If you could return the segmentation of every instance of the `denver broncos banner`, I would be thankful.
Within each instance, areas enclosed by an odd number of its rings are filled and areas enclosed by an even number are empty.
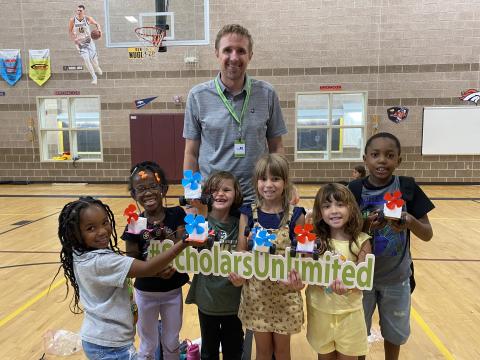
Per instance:
[[[150,103],[152,101],[158,97],[156,95],[155,97],[151,97],[142,99],[135,100],[135,105],[137,109],[139,109]]]
[[[29,77],[36,83],[41,86],[50,78],[51,74],[49,49],[44,49],[40,50],[29,50]]]
[[[8,84],[12,86],[21,78],[22,74],[22,66],[20,50],[18,49],[2,49],[0,52],[0,72],[1,76]]]

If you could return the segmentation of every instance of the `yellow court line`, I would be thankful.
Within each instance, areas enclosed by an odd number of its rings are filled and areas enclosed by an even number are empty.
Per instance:
[[[435,218],[429,217],[429,220],[433,220],[438,221],[442,220],[443,221],[448,220],[455,221],[459,220],[466,221],[480,221],[480,218],[461,218],[463,217],[456,218],[452,217],[442,218]]]
[[[44,290],[33,298],[29,300],[10,314],[0,320],[0,327],[1,327],[20,314],[38,301],[42,298],[46,296],[49,292],[50,291],[55,289],[61,285],[65,283],[65,279],[61,279],[54,284],[50,287]]]
[[[450,360],[454,360],[455,358],[441,341],[430,328],[423,319],[413,307],[411,307],[411,312],[412,316],[414,319],[430,339],[437,348],[443,355],[446,359]]]

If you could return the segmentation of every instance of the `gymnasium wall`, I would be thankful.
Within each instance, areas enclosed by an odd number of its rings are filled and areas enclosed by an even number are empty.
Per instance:
[[[21,48],[25,71],[29,49],[51,48],[52,77],[43,87],[39,87],[25,75],[13,88],[0,79],[0,90],[6,93],[0,97],[0,181],[126,181],[130,164],[129,114],[133,112],[183,112],[185,99],[191,86],[215,77],[218,67],[214,54],[213,44],[217,30],[226,23],[239,22],[250,30],[254,39],[254,55],[249,67],[249,74],[273,84],[279,95],[289,132],[284,141],[295,181],[335,181],[349,178],[354,162],[294,162],[295,93],[299,91],[318,91],[320,85],[341,85],[344,91],[368,91],[368,135],[372,134],[373,116],[379,116],[379,131],[390,131],[400,138],[403,148],[403,162],[398,173],[414,176],[421,182],[480,182],[480,156],[424,156],[420,154],[423,106],[466,105],[457,98],[463,90],[480,87],[480,2],[453,0],[396,0],[304,0],[300,1],[232,0],[210,0],[210,46],[188,47],[170,47],[168,51],[150,60],[129,60],[127,49],[106,48],[104,38],[96,42],[103,73],[96,86],[90,84],[90,75],[85,71],[63,71],[63,65],[84,65],[68,36],[68,19],[73,16],[77,3],[64,1],[0,0],[0,48]],[[39,162],[38,135],[33,140],[28,131],[29,120],[37,130],[36,96],[53,96],[56,90],[79,90],[81,95],[97,94],[101,96],[101,114],[104,161],[95,163],[78,162],[76,168],[69,162]],[[86,13],[105,25],[103,1],[79,1],[86,6]],[[407,120],[399,124],[388,121],[386,108],[400,105],[410,109]],[[139,111],[134,109],[133,100],[158,95],[156,100]],[[184,57],[193,54],[200,60],[196,65],[185,64]],[[175,104],[172,98],[178,94],[184,99],[180,105]]]

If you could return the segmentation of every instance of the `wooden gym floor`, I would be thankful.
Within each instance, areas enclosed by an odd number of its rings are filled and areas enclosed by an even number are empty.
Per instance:
[[[60,185],[0,185],[0,281],[3,294],[0,299],[0,360],[39,360],[44,352],[42,336],[48,329],[62,329],[78,332],[83,316],[70,314],[68,306],[71,297],[64,301],[66,291],[63,276],[58,277],[48,293],[48,289],[59,264],[59,241],[57,237],[58,215],[64,204],[75,199],[77,195],[92,195],[100,198],[110,205],[115,214],[120,234],[124,226],[123,210],[130,202],[125,185],[82,185],[68,184]],[[412,298],[411,337],[401,351],[401,359],[480,359],[480,292],[479,288],[480,270],[480,186],[423,186],[424,190],[432,199],[436,207],[429,215],[434,231],[434,238],[427,244],[413,237],[412,246],[417,283],[417,288]],[[199,338],[199,330],[196,306],[184,305],[184,325],[180,337],[194,339]],[[293,359],[317,359],[306,340],[304,327],[302,333],[291,337]],[[302,206],[311,207],[318,185],[299,185]],[[371,344],[368,359],[383,359],[383,343],[377,340]],[[179,186],[171,186],[168,202],[172,205],[177,203],[175,196],[180,194]],[[72,360],[85,358],[82,351],[70,356]],[[56,359],[61,357],[47,355],[46,359]],[[184,293],[189,290],[186,284]],[[373,331],[378,331],[378,324]]]

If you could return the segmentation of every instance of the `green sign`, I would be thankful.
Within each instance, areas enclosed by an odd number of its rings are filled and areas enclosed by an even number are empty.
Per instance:
[[[351,261],[342,261],[338,255],[327,252],[318,261],[311,258],[290,257],[288,247],[285,252],[285,256],[269,254],[255,251],[251,252],[231,252],[220,250],[219,244],[215,243],[211,250],[205,249],[200,251],[189,246],[177,256],[173,262],[174,267],[181,273],[201,273],[207,275],[212,274],[227,277],[232,271],[240,276],[248,279],[254,276],[261,280],[269,279],[273,281],[287,281],[289,270],[296,269],[304,283],[315,285],[329,286],[334,279],[341,279],[346,288],[357,288],[361,290],[372,290],[375,258],[373,254],[368,254],[364,262],[356,264]],[[173,246],[173,242],[169,240],[151,240],[148,257],[155,256]]]

